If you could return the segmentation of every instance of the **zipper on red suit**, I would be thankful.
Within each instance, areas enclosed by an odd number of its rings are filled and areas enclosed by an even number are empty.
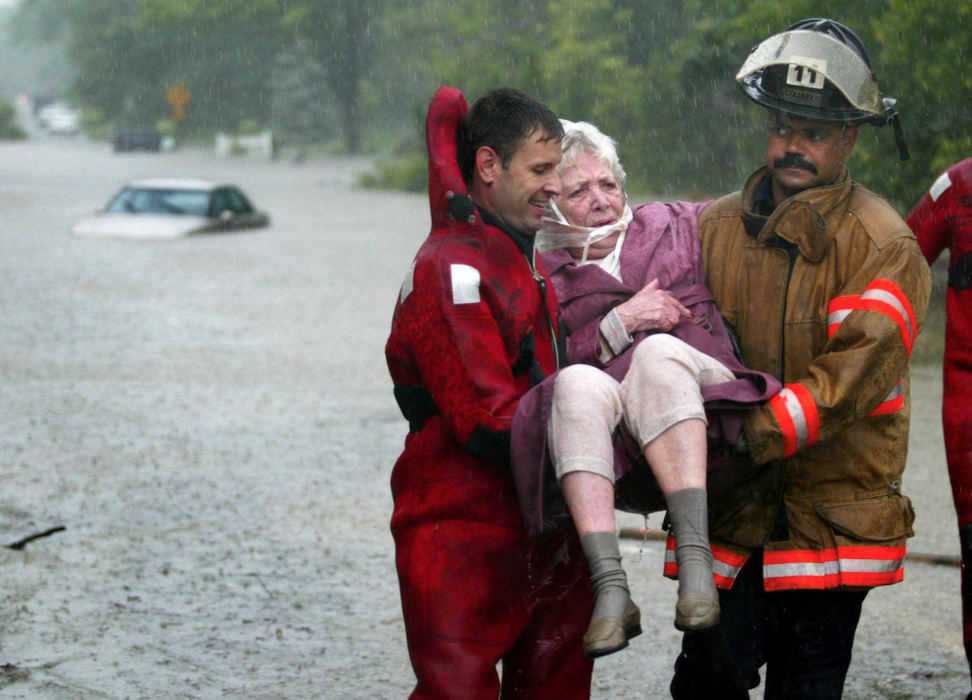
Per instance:
[[[536,251],[535,248],[531,251],[531,256],[526,257],[532,276],[536,283],[541,296],[542,304],[550,335],[550,344],[555,363],[555,370],[561,367],[558,344],[552,319],[550,313],[547,296],[546,282],[542,275],[537,272],[535,262]]]

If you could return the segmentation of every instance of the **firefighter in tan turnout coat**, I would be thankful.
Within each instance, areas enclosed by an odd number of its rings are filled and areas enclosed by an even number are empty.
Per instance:
[[[803,20],[756,47],[736,77],[749,97],[767,108],[767,164],[749,177],[741,191],[718,200],[701,215],[699,225],[708,283],[725,318],[738,334],[745,364],[780,378],[785,389],[745,419],[744,434],[757,474],[712,509],[710,527],[716,579],[721,591],[722,623],[711,631],[686,633],[671,689],[674,697],[747,697],[766,662],[765,698],[840,698],[866,590],[902,580],[906,538],[912,535],[913,509],[902,488],[909,430],[908,360],[929,300],[929,270],[907,225],[886,201],[853,181],[843,161],[852,151],[859,123],[891,123],[907,157],[892,100],[881,98],[863,46],[850,29],[830,20]],[[676,570],[672,560],[665,565],[669,576]]]

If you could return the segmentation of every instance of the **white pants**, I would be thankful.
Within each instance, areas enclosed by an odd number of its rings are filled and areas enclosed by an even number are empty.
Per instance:
[[[614,481],[612,434],[622,418],[642,449],[674,424],[691,418],[706,419],[701,392],[702,387],[734,380],[732,372],[721,363],[671,335],[659,333],[642,340],[635,349],[629,371],[620,383],[601,370],[587,365],[572,365],[561,370],[555,382],[548,426],[548,443],[558,480],[571,471],[594,472]]]

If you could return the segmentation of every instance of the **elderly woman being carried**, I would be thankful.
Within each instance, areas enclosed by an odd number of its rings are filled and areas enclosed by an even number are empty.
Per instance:
[[[707,470],[729,479],[738,457],[743,412],[773,396],[781,387],[771,376],[745,368],[734,352],[730,335],[704,282],[696,220],[706,204],[678,202],[627,206],[624,173],[613,140],[588,123],[564,122],[562,192],[551,206],[535,242],[556,289],[568,335],[568,356],[571,364],[537,386],[522,399],[513,426],[513,464],[523,511],[531,536],[542,536],[574,522],[589,564],[596,603],[584,642],[587,655],[595,657],[618,651],[640,632],[640,609],[631,601],[617,541],[614,508],[643,512],[667,509],[675,544],[674,559],[666,564],[666,573],[679,578],[675,626],[686,631],[714,626],[719,620],[719,598],[714,584],[707,518]]]

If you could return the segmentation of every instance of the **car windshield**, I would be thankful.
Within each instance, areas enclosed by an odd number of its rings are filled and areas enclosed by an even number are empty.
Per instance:
[[[209,192],[196,190],[129,188],[124,188],[106,207],[107,213],[157,213],[183,215],[209,216]]]

